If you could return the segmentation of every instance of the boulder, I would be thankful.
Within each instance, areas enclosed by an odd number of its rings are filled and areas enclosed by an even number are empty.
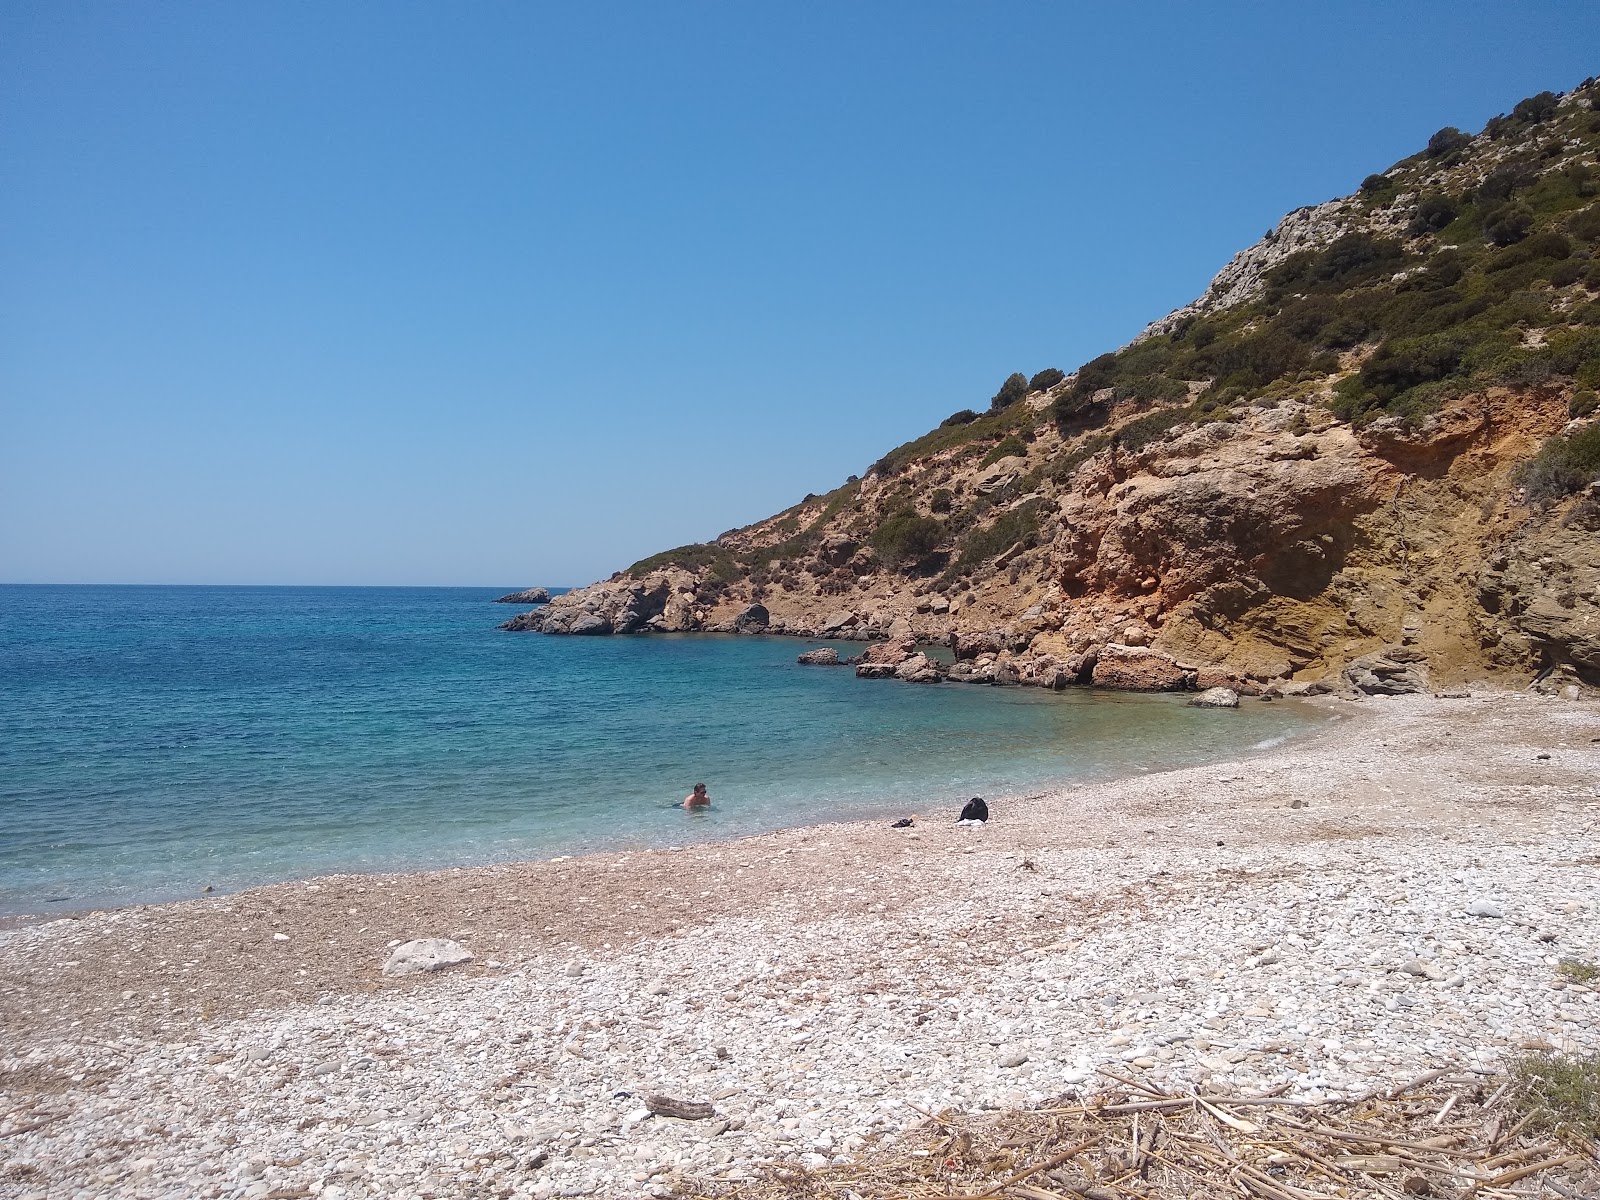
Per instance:
[[[1211,687],[1188,701],[1189,706],[1212,708],[1222,708],[1237,709],[1240,704],[1240,696],[1234,689],[1223,687]]]
[[[854,626],[858,620],[857,615],[849,610],[838,610],[825,617],[819,628],[821,633],[825,635],[841,631],[850,626]]]
[[[948,671],[946,677],[949,681],[979,684],[993,684],[995,676],[995,663],[993,658],[974,661],[958,661]]]
[[[862,662],[856,666],[855,673],[858,678],[866,678],[870,679],[895,677],[896,666],[888,663],[874,663]]]
[[[382,972],[385,976],[399,977],[420,973],[433,972],[471,961],[474,957],[470,951],[454,940],[443,938],[423,938],[408,941],[395,948],[383,965]]]
[[[537,587],[502,595],[496,598],[494,603],[521,604],[535,605],[548,603],[550,599],[550,594],[547,588]]]
[[[829,646],[808,651],[801,654],[797,657],[797,662],[802,665],[846,665],[841,659],[837,651]]]
[[[545,621],[546,611],[541,609],[519,614],[497,627],[502,630],[516,632],[537,632],[542,631]]]
[[[890,640],[899,641],[915,640],[915,632],[908,618],[902,615],[894,618],[889,624],[886,631],[886,635]]]
[[[660,617],[659,628],[666,632],[682,632],[697,629],[700,623],[694,612],[694,598],[692,594],[675,592],[666,601]]]
[[[752,633],[765,632],[770,622],[770,615],[766,607],[758,603],[750,603],[736,615],[732,623],[733,632]]]
[[[899,664],[894,670],[894,676],[902,681],[918,683],[936,683],[941,681],[943,676],[939,666],[924,654],[919,652],[912,655]]]
[[[594,636],[612,633],[612,624],[606,619],[595,612],[578,613],[564,631],[568,634]]]
[[[1110,643],[1100,649],[1092,670],[1091,680],[1095,686],[1119,690],[1162,691],[1182,690],[1193,686],[1197,672],[1178,663],[1169,656],[1153,649]]]
[[[867,647],[860,656],[859,661],[864,664],[897,666],[911,657],[918,655],[914,641],[906,639],[875,643]]]
[[[1026,470],[1027,464],[1026,458],[1019,456],[1005,456],[996,461],[980,473],[974,483],[975,490],[980,494],[987,495],[1008,485]]]
[[[1402,646],[1391,646],[1382,651],[1359,658],[1345,667],[1341,677],[1355,691],[1370,695],[1392,695],[1428,692],[1427,671],[1423,654],[1413,648]]]

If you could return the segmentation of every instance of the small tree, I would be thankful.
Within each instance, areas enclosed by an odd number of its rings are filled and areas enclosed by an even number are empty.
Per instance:
[[[1508,246],[1523,240],[1532,228],[1533,216],[1527,209],[1513,205],[1502,205],[1484,216],[1482,225],[1485,236],[1497,246]]]
[[[1374,173],[1367,176],[1362,182],[1359,189],[1361,193],[1369,196],[1378,194],[1388,190],[1394,182],[1387,175]]]
[[[990,408],[991,413],[1001,411],[1025,397],[1029,390],[1028,378],[1019,372],[1009,375],[991,401]]]
[[[1046,390],[1054,386],[1065,378],[1065,374],[1061,370],[1052,367],[1040,371],[1029,379],[1028,384],[1030,391],[1041,391]]]
[[[892,569],[920,562],[933,552],[943,538],[944,530],[943,524],[934,518],[920,515],[910,510],[901,510],[887,516],[873,533],[871,541],[874,550],[882,561]]]
[[[1438,231],[1446,227],[1456,218],[1458,210],[1454,201],[1444,196],[1436,195],[1425,197],[1419,201],[1414,215],[1408,227],[1408,233],[1415,236]]]
[[[1471,143],[1471,137],[1455,127],[1444,127],[1430,137],[1425,152],[1431,158],[1441,158],[1464,148]]]
[[[969,409],[963,409],[951,415],[941,422],[940,428],[954,427],[969,424],[979,419],[980,415],[976,411]]]
[[[929,504],[931,511],[935,513],[949,513],[953,505],[953,494],[949,488],[938,488],[931,494]]]
[[[1518,102],[1511,114],[1513,118],[1530,124],[1539,123],[1555,115],[1559,105],[1558,97],[1552,91],[1543,91]]]

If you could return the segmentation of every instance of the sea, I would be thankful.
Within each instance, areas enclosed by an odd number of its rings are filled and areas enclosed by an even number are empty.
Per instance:
[[[952,821],[968,797],[985,796],[997,821],[1051,785],[1100,780],[1257,752],[1312,729],[1326,718],[1295,703],[1253,704],[1231,712],[1186,708],[1183,697],[857,680],[849,669],[797,666],[796,654],[820,643],[788,638],[691,635],[568,638],[498,631],[516,608],[491,602],[507,588],[407,588],[0,585],[0,914],[11,918],[174,899],[332,873],[416,870],[737,837],[775,828],[860,818]],[[712,809],[690,814],[676,805],[697,781],[708,784]]]

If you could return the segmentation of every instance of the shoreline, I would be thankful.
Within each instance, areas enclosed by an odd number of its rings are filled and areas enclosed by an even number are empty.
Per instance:
[[[1349,718],[1249,756],[997,804],[989,827],[968,831],[940,818],[901,832],[880,821],[824,824],[684,847],[399,876],[344,876],[26,927],[0,935],[0,1018],[7,1029],[5,1153],[23,1195],[263,1197],[319,1184],[322,1198],[453,1196],[491,1187],[511,1195],[662,1195],[683,1178],[740,1179],[774,1156],[828,1162],[895,1139],[927,1111],[1019,1106],[1089,1087],[1107,1064],[1164,1085],[1330,1097],[1448,1063],[1486,1071],[1523,1046],[1600,1050],[1600,994],[1557,975],[1561,957],[1594,962],[1600,864],[1600,708],[1541,697],[1499,693],[1462,700],[1405,697],[1332,708]],[[450,972],[391,981],[378,972],[392,939],[454,936],[477,957]],[[716,1123],[648,1116],[639,1097],[657,1092],[716,1105]],[[1479,898],[1501,906],[1504,920],[1464,915]]]
[[[0,912],[0,933],[61,920],[74,920],[95,914],[157,908],[203,900],[216,900],[273,887],[372,877],[385,879],[466,870],[521,867],[548,861],[671,848],[672,841],[631,842],[620,835],[594,844],[551,848],[547,853],[485,861],[428,864],[410,863],[290,875],[232,886],[208,886],[166,896],[79,905],[67,900],[58,907]],[[680,844],[687,846],[735,842],[763,834],[838,824],[871,823],[885,816],[896,801],[881,799],[858,803],[859,814],[816,819],[801,817],[752,831],[733,831],[694,838]],[[1014,792],[987,793],[1003,803],[1039,798],[1067,788],[1088,784],[1103,785],[1170,768],[1131,764],[1108,775],[1043,777],[1028,784],[1029,796]],[[1337,715],[1349,708],[1327,696],[1279,698],[1275,702],[1289,709]],[[1119,699],[1176,695],[1172,693],[1146,693],[1084,686],[1067,690],[1069,695],[1096,692]],[[1285,736],[1293,743],[1318,734],[1324,722],[1309,718],[1303,729]],[[748,635],[696,633],[656,635],[661,637],[730,638],[737,636],[768,636],[793,641],[801,640],[788,635]],[[1277,748],[1281,741],[1271,745],[1220,749],[1218,761],[1251,751]],[[876,686],[898,681],[865,681]],[[1257,699],[1245,697],[1242,704],[1259,703]],[[915,807],[914,801],[904,801],[906,809]],[[1224,712],[1217,719],[1230,719]]]

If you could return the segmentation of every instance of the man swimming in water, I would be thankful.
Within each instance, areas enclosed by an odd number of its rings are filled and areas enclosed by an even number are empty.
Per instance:
[[[711,802],[707,790],[707,785],[703,783],[695,783],[692,792],[682,801],[682,807],[687,810],[701,809],[710,807]]]

